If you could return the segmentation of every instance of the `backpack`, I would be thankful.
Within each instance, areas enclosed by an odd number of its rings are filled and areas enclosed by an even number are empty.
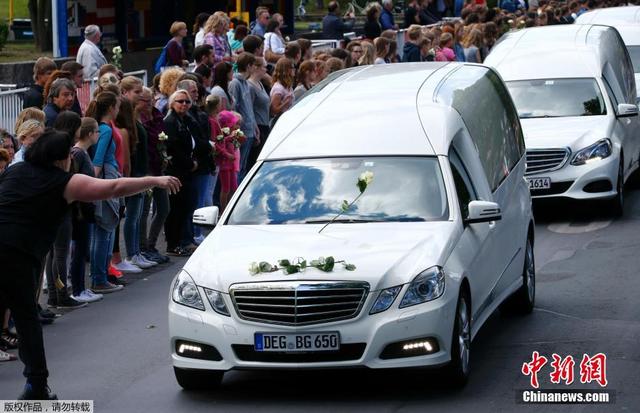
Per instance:
[[[163,48],[159,57],[155,63],[154,68],[155,73],[157,74],[161,72],[162,68],[166,66],[167,56],[167,51],[169,43],[169,41]]]

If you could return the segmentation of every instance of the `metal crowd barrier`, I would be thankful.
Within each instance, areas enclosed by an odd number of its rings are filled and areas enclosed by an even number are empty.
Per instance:
[[[16,84],[0,84],[0,128],[7,130],[10,134],[15,134],[14,128],[17,117],[22,110],[23,102],[23,94],[30,88],[22,88],[18,89]],[[77,95],[82,111],[85,112],[88,105],[97,86],[98,78],[84,80],[82,88],[77,89]],[[146,87],[148,84],[148,75],[146,70],[140,70],[131,72],[124,73],[125,76],[135,76],[141,78]]]
[[[26,92],[29,88],[14,89],[10,90],[0,91],[0,128],[4,129],[13,135],[15,132],[14,127],[18,115],[22,109],[23,103],[22,94]]]

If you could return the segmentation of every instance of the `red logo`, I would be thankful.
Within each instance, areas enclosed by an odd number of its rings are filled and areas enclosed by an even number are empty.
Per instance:
[[[606,355],[601,352],[591,357],[584,353],[579,366],[580,372],[580,382],[586,384],[595,381],[602,387],[606,387],[608,382],[606,376]],[[549,376],[551,383],[558,384],[564,382],[565,386],[574,383],[574,375],[575,361],[573,356],[569,355],[564,358],[553,352],[550,366],[552,370]],[[530,385],[534,388],[539,388],[538,374],[547,363],[549,359],[533,350],[531,362],[523,363],[521,370],[522,374],[526,376],[530,376]]]
[[[539,387],[538,378],[537,374],[546,363],[547,363],[548,359],[544,356],[540,356],[538,352],[534,351],[532,354],[532,361],[528,363],[524,363],[521,370],[524,375],[531,375],[530,382],[532,387],[537,388]]]
[[[590,383],[595,380],[601,387],[605,387],[607,385],[606,372],[606,355],[602,353],[599,353],[590,358],[587,354],[584,354],[580,365],[580,379],[581,383]]]

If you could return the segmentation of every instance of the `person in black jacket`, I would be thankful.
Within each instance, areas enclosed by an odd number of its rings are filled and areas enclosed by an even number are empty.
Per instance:
[[[402,62],[418,62],[422,61],[421,52],[419,44],[422,36],[421,27],[417,25],[411,25],[407,31],[408,41],[404,44],[403,51]]]
[[[382,29],[379,20],[380,15],[381,11],[381,6],[377,3],[370,3],[366,10],[366,20],[364,26],[364,37],[372,41],[381,35]]]
[[[209,186],[214,185],[212,173],[216,167],[213,162],[212,147],[210,143],[211,131],[208,114],[197,104],[199,101],[199,90],[196,81],[189,79],[178,81],[177,89],[182,89],[187,91],[192,101],[192,104],[189,110],[189,114],[193,119],[197,126],[194,136],[196,143],[194,151],[194,156],[198,163],[198,168],[194,172],[192,198],[190,201],[190,215],[197,209],[207,205],[205,198],[206,194],[213,192],[207,190]],[[199,244],[205,239],[200,227],[188,224],[186,233],[182,245]],[[189,73],[184,76],[194,76]],[[208,205],[213,202],[209,199]]]
[[[345,15],[345,19],[339,17],[339,4],[335,1],[331,1],[328,5],[328,14],[323,18],[322,25],[323,36],[325,39],[338,40],[343,39],[345,31],[346,32],[352,31],[355,23],[355,17],[352,12]]]
[[[193,194],[193,176],[199,166],[196,156],[196,147],[199,136],[197,124],[188,113],[192,102],[190,95],[186,90],[178,89],[169,98],[169,111],[164,120],[165,132],[168,137],[166,143],[169,160],[166,173],[178,177],[182,184],[182,189],[179,193],[170,196],[170,211],[165,223],[165,235],[167,243],[167,254],[178,256],[186,256],[191,253],[179,244],[185,237],[185,231],[190,221],[190,211]]]
[[[55,62],[49,58],[45,57],[41,57],[36,60],[33,69],[33,77],[35,84],[31,86],[29,90],[25,92],[23,99],[23,109],[30,107],[36,107],[42,109],[44,105],[44,86],[53,72],[57,69]]]

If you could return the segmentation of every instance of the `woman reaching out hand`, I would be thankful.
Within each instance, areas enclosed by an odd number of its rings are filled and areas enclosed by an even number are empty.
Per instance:
[[[132,195],[156,187],[164,188],[173,193],[179,191],[181,184],[177,178],[170,176],[145,177],[139,178],[99,179],[80,174],[69,174],[71,162],[70,151],[74,141],[67,134],[49,128],[26,152],[25,161],[8,168],[0,177],[0,259],[9,267],[0,272],[0,300],[7,304],[12,312],[19,339],[19,355],[25,366],[23,373],[27,379],[24,391],[18,399],[55,400],[57,395],[51,393],[47,385],[48,374],[41,328],[36,303],[37,282],[43,261],[56,236],[56,232],[73,201],[89,202]]]

